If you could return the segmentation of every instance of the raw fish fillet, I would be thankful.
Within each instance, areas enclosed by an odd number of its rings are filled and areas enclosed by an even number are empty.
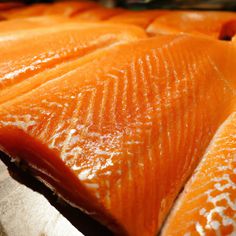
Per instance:
[[[200,164],[186,186],[183,192],[177,201],[173,210],[162,233],[163,236],[192,235],[235,235],[236,229],[236,214],[235,216],[236,206],[235,200],[236,198],[236,151],[235,147],[236,143],[236,114],[234,111],[221,126],[216,133],[207,151]]]
[[[6,18],[0,15],[0,21],[6,20],[4,19]]]
[[[28,6],[26,6],[22,8],[11,9],[3,12],[1,12],[1,15],[7,18],[7,19],[22,18],[34,16],[38,16],[42,15],[45,10],[48,6],[48,4],[44,4],[42,3],[40,4],[36,4]]]
[[[236,13],[226,12],[209,12],[179,11],[174,11],[169,14],[164,15],[159,17],[147,28],[147,32],[153,35],[160,34],[177,34],[184,33],[193,34],[201,36],[207,36],[215,38],[219,38],[222,27],[224,27],[224,24],[228,23],[229,21],[236,20]]]
[[[113,16],[121,14],[123,12],[125,12],[125,10],[120,8],[112,8],[99,7],[74,15],[73,19],[77,20],[92,21],[98,21],[107,20],[107,19],[112,17]]]
[[[0,148],[14,159],[26,162],[35,175],[71,204],[81,208],[112,229],[117,235],[144,236],[154,236],[158,232],[176,197],[198,163],[216,130],[231,112],[231,103],[234,97],[236,72],[235,47],[229,42],[179,35],[181,36],[162,36],[118,44],[82,57],[76,61],[77,67],[66,71],[67,64],[64,65],[64,73],[55,67],[50,79],[41,83],[30,90],[19,93],[18,89],[10,88],[9,93],[14,94],[18,91],[17,95],[2,102],[0,106]],[[50,70],[39,73],[43,79]],[[38,80],[32,80],[30,84],[36,84]],[[10,47],[8,52],[12,55]]]
[[[65,17],[55,16],[41,16],[37,17],[33,17],[18,19],[13,19],[2,22],[0,22],[0,34],[15,31],[20,31],[30,29],[34,29],[42,27],[53,27],[58,24],[60,23],[64,23],[69,22],[69,19]]]
[[[145,28],[154,20],[160,16],[163,15],[167,14],[169,11],[165,10],[147,10],[145,11],[128,11],[122,14],[117,15],[117,16],[112,17],[107,21],[114,23],[121,23],[132,24]]]
[[[53,67],[59,64],[67,62],[74,59],[77,59],[91,52],[113,45],[113,44],[131,41],[140,38],[146,37],[145,32],[140,28],[133,26],[119,25],[103,24],[103,27],[99,24],[89,24],[85,23],[75,24],[70,23],[56,26],[52,28],[38,28],[24,31],[8,32],[1,34],[0,46],[1,50],[0,65],[0,101],[8,99],[8,96],[12,96],[14,94],[8,92],[11,87],[15,86],[24,80],[42,71]]]
[[[50,4],[44,12],[45,15],[55,14],[67,16],[71,16],[80,12],[82,12],[89,9],[98,7],[99,6],[97,3],[90,1],[69,1],[65,1],[63,2],[56,2],[52,4]]]

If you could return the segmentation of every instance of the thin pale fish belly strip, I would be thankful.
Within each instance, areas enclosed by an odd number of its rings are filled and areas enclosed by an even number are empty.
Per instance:
[[[236,167],[236,151],[235,147],[236,139],[236,128],[235,124],[236,120],[236,115],[234,111],[220,127],[216,133],[201,162],[193,175],[185,187],[183,192],[178,199],[166,224],[161,235],[166,235],[170,236],[187,234],[210,235],[233,235],[236,231],[235,217],[236,203],[235,205],[236,191],[235,173]],[[188,221],[188,224],[183,223]]]
[[[112,228],[119,235],[155,235],[159,230],[178,193],[195,167],[218,126],[228,114],[227,106],[232,98],[235,85],[232,80],[236,65],[232,58],[235,54],[231,44],[185,36],[166,36],[115,46],[99,55],[99,60],[93,60],[66,74],[39,87],[0,106],[0,146],[11,156],[20,158],[32,164],[38,159],[38,165],[48,162],[44,169],[57,165],[66,175],[55,174],[62,184],[73,180],[73,186],[66,191],[54,186],[59,193],[76,205],[96,212],[95,217]],[[179,61],[188,62],[188,66],[182,66]],[[194,133],[187,130],[195,125]],[[206,89],[208,83],[212,84],[211,90]],[[178,126],[172,125],[174,116]],[[173,141],[177,134],[179,142]],[[75,190],[78,196],[72,195]],[[179,128],[185,126],[183,132]],[[24,145],[26,139],[29,146]],[[202,140],[196,144],[194,140]]]

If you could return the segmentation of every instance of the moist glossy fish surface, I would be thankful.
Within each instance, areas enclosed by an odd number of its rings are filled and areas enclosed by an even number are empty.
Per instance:
[[[60,77],[54,70],[40,71],[37,76],[43,78],[45,74],[54,71],[47,80],[34,87],[2,102],[0,106],[0,147],[13,158],[19,158],[27,162],[36,175],[70,203],[83,209],[108,226],[119,235],[155,235],[160,229],[179,192],[198,163],[218,127],[230,113],[235,89],[235,47],[232,43],[185,35],[178,36],[163,36],[152,38],[128,40],[116,43],[99,51],[86,55],[74,62],[78,65],[71,70],[70,63],[64,65]],[[17,90],[12,87],[9,91],[14,94]],[[37,83],[38,79],[30,82]]]

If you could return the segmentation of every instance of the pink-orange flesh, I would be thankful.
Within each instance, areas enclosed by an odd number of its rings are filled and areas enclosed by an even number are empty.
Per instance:
[[[22,8],[18,8],[12,9],[2,12],[2,15],[8,19],[21,18],[29,17],[34,16],[38,16],[42,15],[45,10],[45,9],[50,5],[41,3],[42,4],[36,4],[28,6],[26,6]]]
[[[236,116],[235,112],[236,64],[236,13],[230,12],[178,11],[157,10],[133,11],[116,8],[105,8],[94,2],[63,1],[50,4],[39,4],[1,11],[0,17],[11,19],[0,23],[0,150],[6,152],[11,158],[25,162],[33,174],[72,205],[78,207],[111,229],[118,236],[153,236],[158,234],[162,236],[189,235],[233,235],[236,231],[235,203],[236,195],[236,155],[235,148]],[[184,187],[183,193],[179,194]]]
[[[4,99],[14,94],[9,92],[9,88],[18,84],[28,78],[42,71],[52,68],[57,65],[74,59],[78,59],[84,55],[108,46],[117,42],[124,42],[146,36],[144,31],[137,27],[128,27],[124,25],[117,25],[103,24],[103,26],[96,24],[76,24],[71,23],[56,26],[52,28],[45,27],[27,30],[23,31],[9,32],[2,34],[0,44],[1,52],[4,56],[0,58],[0,94],[5,94],[0,99]]]
[[[147,10],[145,11],[128,11],[126,12],[110,18],[108,21],[114,23],[120,23],[133,24],[143,28],[145,28],[154,20],[158,17],[166,14],[170,12],[166,10]]]
[[[231,43],[186,36],[165,36],[117,44],[78,59],[78,67],[57,76],[56,72],[53,77],[37,86],[33,90],[25,92],[5,101],[0,107],[0,147],[14,158],[19,158],[27,162],[39,177],[49,184],[58,193],[71,203],[93,213],[95,217],[121,235],[144,236],[154,235],[158,232],[176,197],[198,163],[216,130],[230,112],[236,84],[234,80],[236,73],[235,48]],[[47,72],[40,72],[42,77]],[[18,91],[12,89],[11,93]],[[30,83],[36,83],[36,79]]]
[[[68,16],[72,16],[78,13],[91,9],[95,8],[99,6],[98,4],[92,1],[64,1],[62,2],[56,2],[52,4],[50,4],[44,12],[44,14],[49,15],[53,14],[60,15]]]
[[[18,19],[13,19],[2,22],[0,22],[0,34],[1,34],[14,31],[19,31],[31,29],[36,29],[42,27],[54,27],[58,24],[61,23],[65,23],[70,21],[68,18],[59,16],[41,16],[37,17],[30,17]]]
[[[159,17],[147,28],[147,32],[152,35],[161,34],[176,34],[185,33],[216,38],[220,38],[219,37],[222,27],[228,22],[236,19],[236,13],[226,12],[209,12],[179,11],[174,11],[169,14],[164,15]]]
[[[188,183],[178,200],[162,232],[162,236],[193,235],[234,235],[236,231],[235,201],[236,197],[236,153],[235,149],[236,141],[236,114],[234,111],[220,127],[213,139],[203,159]]]
[[[98,7],[96,8],[74,15],[73,19],[76,20],[81,20],[89,22],[92,21],[97,21],[106,20],[116,15],[118,15],[124,12],[125,12],[125,10],[120,8],[110,8]],[[121,22],[122,24],[122,21]]]

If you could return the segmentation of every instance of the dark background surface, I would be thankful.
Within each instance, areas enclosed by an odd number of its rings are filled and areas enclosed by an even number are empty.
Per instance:
[[[117,0],[119,4],[129,8],[147,8],[151,9],[156,8],[179,9],[187,9],[208,10],[222,10],[235,11],[236,9],[236,0]]]
[[[215,10],[224,10],[235,11],[236,9],[236,0],[112,0],[114,3],[114,5],[133,9],[145,9],[162,8],[167,9],[165,8],[172,9],[184,9]],[[18,2],[23,2],[29,4],[43,2],[54,2],[54,0],[18,0]],[[0,0],[0,2],[9,2],[6,0]],[[99,0],[93,0],[98,2],[99,2]],[[100,1],[102,2],[107,1],[105,0]]]

